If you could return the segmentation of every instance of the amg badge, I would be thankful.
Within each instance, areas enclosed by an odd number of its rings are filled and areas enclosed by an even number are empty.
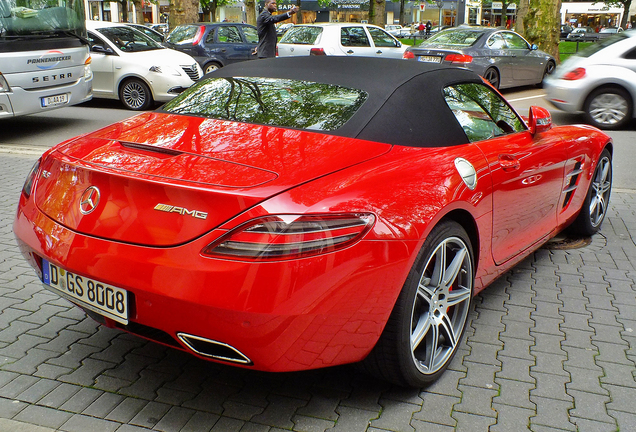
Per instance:
[[[164,204],[158,203],[154,208],[154,210],[157,210],[170,213],[177,213],[183,215],[189,215],[196,218],[201,219],[207,219],[208,213],[196,210],[189,210],[185,208]]]

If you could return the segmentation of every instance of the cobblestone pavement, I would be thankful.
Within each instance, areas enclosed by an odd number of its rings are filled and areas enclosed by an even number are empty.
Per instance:
[[[0,431],[170,431],[436,431],[555,431],[636,431],[636,333],[636,247],[630,233],[636,233],[636,192],[614,190],[609,215],[601,232],[585,247],[569,250],[540,249],[476,298],[463,344],[451,367],[432,387],[416,390],[396,388],[377,381],[349,366],[299,373],[269,374],[216,365],[116,330],[102,328],[64,300],[44,290],[16,247],[11,225],[20,188],[36,156],[0,153],[1,209],[0,244]]]

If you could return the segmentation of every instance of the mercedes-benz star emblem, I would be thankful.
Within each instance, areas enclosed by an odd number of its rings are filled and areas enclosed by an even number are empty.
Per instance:
[[[80,204],[80,209],[81,213],[85,215],[89,214],[95,210],[99,203],[100,197],[100,192],[98,188],[94,186],[89,186],[83,193],[81,197]]]

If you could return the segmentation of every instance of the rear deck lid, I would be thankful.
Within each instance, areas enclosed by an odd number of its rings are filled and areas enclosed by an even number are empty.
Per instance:
[[[48,216],[72,230],[106,239],[150,246],[167,246],[181,244],[202,235],[263,200],[295,186],[376,157],[389,151],[390,145],[302,131],[158,113],[145,113],[59,146],[42,164],[45,175],[40,177],[35,194],[36,204]]]

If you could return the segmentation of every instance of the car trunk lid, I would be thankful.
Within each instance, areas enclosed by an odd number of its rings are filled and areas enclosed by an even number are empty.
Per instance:
[[[57,148],[43,163],[44,176],[39,180],[35,197],[37,206],[52,219],[75,231],[111,240],[154,246],[170,246],[192,240],[258,203],[287,189],[389,152],[390,145],[303,131],[157,113],[145,113],[76,139]]]

